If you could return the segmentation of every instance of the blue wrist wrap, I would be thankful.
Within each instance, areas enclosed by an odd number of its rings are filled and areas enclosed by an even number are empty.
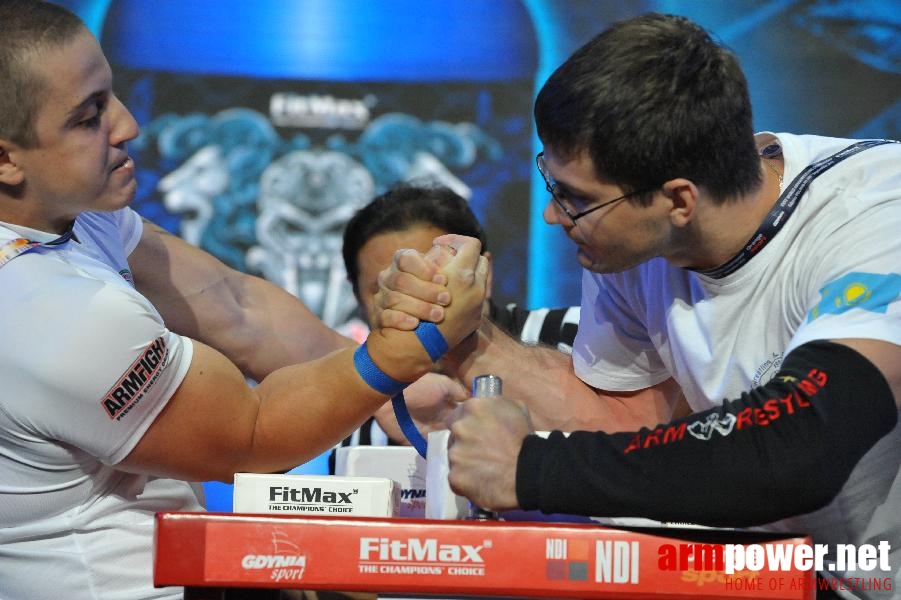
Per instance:
[[[405,437],[423,458],[427,456],[427,441],[419,431],[409,412],[403,394],[403,390],[408,384],[395,380],[380,370],[370,358],[365,342],[355,353],[354,357],[355,367],[366,383],[378,391],[392,396],[392,404],[396,419]],[[433,362],[442,357],[448,351],[448,344],[438,328],[434,323],[421,321],[414,332]]]
[[[435,324],[430,322],[421,321],[414,331],[420,341],[433,362],[441,358],[449,349],[447,342]]]
[[[385,373],[373,362],[367,348],[366,341],[354,352],[354,364],[357,371],[365,382],[371,387],[382,394],[393,396],[402,391],[409,383],[396,380]]]

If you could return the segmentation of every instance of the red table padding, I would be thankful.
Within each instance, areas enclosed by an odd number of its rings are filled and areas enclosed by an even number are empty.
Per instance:
[[[409,594],[587,598],[739,598],[814,599],[814,570],[742,570],[728,576],[716,561],[725,544],[794,546],[812,543],[808,536],[783,537],[726,530],[659,528],[613,528],[585,524],[488,521],[459,521],[350,517],[261,515],[168,512],[157,514],[153,581],[158,586],[332,590]]]

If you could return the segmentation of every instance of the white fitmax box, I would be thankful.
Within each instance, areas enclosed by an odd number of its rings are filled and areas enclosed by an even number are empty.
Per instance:
[[[393,517],[398,515],[400,496],[398,485],[390,478],[370,477],[347,477],[306,475],[237,473],[234,478],[233,499],[233,510],[237,513],[246,513],[371,516],[376,517]]]

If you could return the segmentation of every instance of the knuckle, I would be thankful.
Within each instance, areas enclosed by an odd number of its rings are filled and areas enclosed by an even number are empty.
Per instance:
[[[394,279],[394,286],[398,291],[411,292],[415,292],[415,285],[418,280],[413,276],[407,273],[398,273]]]
[[[419,253],[411,249],[401,249],[396,252],[395,257],[395,262],[398,268],[403,271],[409,271],[415,269],[420,262]]]

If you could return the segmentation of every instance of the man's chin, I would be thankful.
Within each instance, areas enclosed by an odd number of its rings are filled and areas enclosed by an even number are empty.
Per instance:
[[[588,254],[580,247],[577,253],[577,259],[581,267],[592,271],[601,272],[598,268],[600,264],[594,257]]]
[[[137,187],[136,183],[133,179],[130,184],[123,189],[109,195],[101,210],[112,212],[126,207],[132,204],[136,195]]]
[[[586,253],[580,248],[577,255],[578,261],[581,267],[590,271],[603,274],[608,273],[622,272],[625,268],[620,265],[614,265],[598,257]]]

